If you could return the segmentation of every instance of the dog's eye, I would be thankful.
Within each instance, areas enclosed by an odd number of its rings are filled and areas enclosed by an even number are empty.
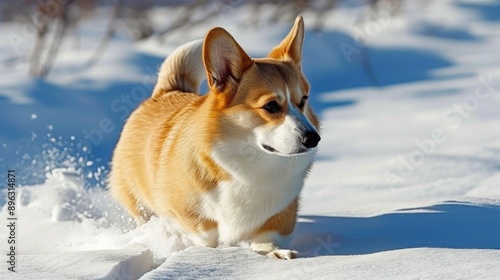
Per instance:
[[[275,101],[271,101],[267,103],[262,107],[262,108],[266,110],[268,112],[272,114],[273,114],[277,113],[281,111],[281,108],[279,104]]]
[[[299,105],[298,106],[301,110],[305,105],[306,101],[307,103],[308,97],[309,96],[303,96]]]

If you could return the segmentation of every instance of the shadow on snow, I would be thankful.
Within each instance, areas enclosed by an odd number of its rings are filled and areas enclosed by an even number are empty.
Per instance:
[[[500,229],[500,207],[491,205],[479,205],[455,201],[448,201],[430,207],[410,209],[402,209],[397,212],[371,217],[337,217],[315,216],[300,216],[304,220],[298,223],[291,246],[306,256],[327,255],[348,255],[367,254],[398,249],[432,247],[437,248],[466,249],[500,249],[500,240],[498,236]]]

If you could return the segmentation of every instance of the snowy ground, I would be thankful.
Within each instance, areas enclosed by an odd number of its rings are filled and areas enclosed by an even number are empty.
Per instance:
[[[422,3],[403,7],[403,17],[394,17],[387,8],[377,15],[370,15],[362,7],[346,5],[327,15],[323,32],[307,31],[304,49],[304,70],[312,85],[311,100],[322,119],[323,129],[318,158],[304,189],[299,221],[289,246],[299,251],[302,258],[290,261],[273,260],[253,253],[247,248],[226,248],[212,249],[192,247],[189,240],[177,234],[162,219],[155,219],[134,230],[129,218],[101,187],[113,147],[126,116],[152,89],[156,67],[176,45],[201,36],[211,26],[224,25],[253,56],[262,56],[284,36],[290,26],[265,24],[251,28],[235,23],[249,14],[245,9],[226,10],[212,23],[176,32],[162,47],[154,40],[132,44],[123,33],[114,39],[101,63],[90,69],[85,63],[102,32],[105,17],[99,17],[80,30],[80,47],[70,40],[51,75],[44,81],[27,77],[24,63],[32,37],[22,33],[18,25],[0,24],[1,37],[23,36],[24,44],[11,45],[11,40],[0,41],[1,80],[0,87],[0,171],[4,183],[7,169],[15,168],[22,187],[17,188],[16,274],[10,273],[4,260],[0,276],[11,279],[138,279],[333,279],[391,278],[396,279],[496,279],[500,273],[500,1],[430,1],[428,5]],[[8,214],[5,189],[1,189],[0,247],[4,256],[9,252],[5,222]],[[306,25],[315,21],[310,15],[304,14]],[[100,125],[106,118],[113,128]]]

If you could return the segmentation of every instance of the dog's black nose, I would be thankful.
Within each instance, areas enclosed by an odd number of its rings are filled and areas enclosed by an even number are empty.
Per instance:
[[[307,148],[312,148],[316,147],[318,143],[321,139],[320,135],[315,131],[308,131],[310,132],[306,132],[301,138],[302,144]]]

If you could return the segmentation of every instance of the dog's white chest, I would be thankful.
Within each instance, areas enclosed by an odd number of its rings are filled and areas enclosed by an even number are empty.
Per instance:
[[[250,238],[252,233],[261,226],[268,219],[288,206],[299,194],[302,188],[303,182],[303,178],[282,178],[279,180],[272,180],[257,182],[245,183],[234,180],[222,183],[213,191],[207,194],[204,200],[203,207],[204,215],[217,221],[218,225],[219,241],[225,243],[232,243]]]
[[[248,240],[254,232],[260,228],[269,218],[286,208],[300,193],[304,183],[305,172],[313,160],[314,154],[292,158],[278,157],[270,155],[264,155],[248,160],[248,158],[224,158],[216,154],[215,160],[233,175],[232,181],[222,182],[212,191],[204,195],[201,211],[203,215],[217,221],[218,227],[219,242],[232,244],[239,241]]]

